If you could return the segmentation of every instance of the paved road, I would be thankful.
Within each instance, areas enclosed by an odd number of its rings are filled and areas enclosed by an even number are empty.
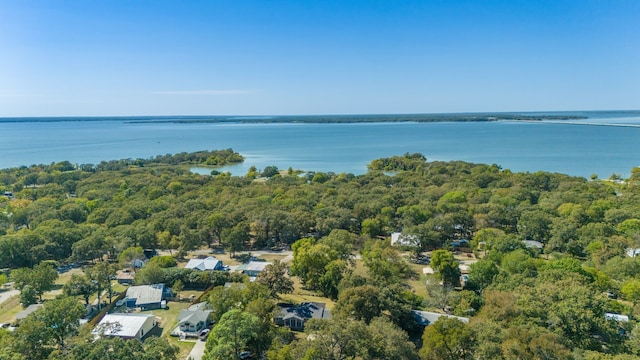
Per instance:
[[[9,290],[1,292],[0,293],[0,304],[1,304],[8,300],[12,297],[16,295],[19,295],[19,290],[14,290]]]
[[[206,342],[202,341],[196,341],[195,344],[186,360],[201,360],[203,356]]]

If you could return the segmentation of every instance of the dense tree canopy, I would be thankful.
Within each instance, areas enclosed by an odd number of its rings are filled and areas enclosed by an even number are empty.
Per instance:
[[[245,284],[246,289],[212,290],[210,297],[216,321],[235,309],[256,317],[261,336],[249,336],[242,346],[263,354],[273,339],[289,339],[273,350],[274,358],[340,358],[415,358],[412,350],[402,355],[370,327],[375,323],[400,343],[406,340],[397,330],[420,338],[411,322],[410,309],[445,310],[472,317],[468,325],[447,321],[426,328],[421,354],[425,358],[590,358],[640,355],[636,327],[640,259],[627,255],[628,249],[640,248],[640,189],[635,168],[630,182],[599,181],[542,172],[517,174],[494,165],[430,161],[420,154],[409,154],[371,161],[368,173],[362,175],[309,172],[299,177],[293,169],[285,174],[272,167],[264,169],[270,177],[257,180],[258,168],[246,176],[200,175],[187,171],[191,164],[219,165],[243,159],[231,149],[133,160],[129,159],[80,166],[65,162],[0,170],[0,190],[13,192],[13,198],[0,196],[0,268],[9,268],[25,304],[39,300],[55,279],[55,266],[77,261],[97,265],[87,273],[88,279],[77,277],[65,287],[67,295],[82,296],[107,288],[115,269],[107,267],[119,259],[130,264],[144,248],[159,248],[181,256],[194,249],[210,246],[236,250],[292,247],[291,276],[297,276],[306,289],[336,300],[336,322],[309,326],[317,338],[294,341],[275,330],[269,321],[275,308],[271,295],[288,291],[272,279],[261,279],[262,284]],[[137,283],[163,282],[169,286],[181,285],[186,289],[203,289],[242,279],[224,272],[203,273],[172,267],[171,259],[153,261],[137,273]],[[436,269],[444,286],[424,289],[424,278],[418,279],[415,266],[406,261],[408,254],[416,258],[431,250],[431,266]],[[35,349],[14,341],[15,357],[40,358],[66,347],[67,343],[33,334],[33,340],[47,345]],[[453,252],[461,239],[470,240],[479,261],[471,265],[467,280],[460,284],[460,269]],[[388,245],[388,236],[393,232],[409,233],[417,246],[408,252]],[[605,314],[613,312],[631,316],[628,326],[607,319]],[[94,350],[78,347],[77,359]],[[218,353],[218,344],[210,344],[210,354]],[[113,347],[112,343],[101,343],[105,350]],[[12,334],[0,336],[1,345]],[[338,341],[343,347],[327,349]]]

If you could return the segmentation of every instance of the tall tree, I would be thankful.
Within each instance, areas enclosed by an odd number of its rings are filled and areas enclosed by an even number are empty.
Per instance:
[[[47,291],[51,290],[58,276],[52,265],[47,263],[41,262],[32,269],[26,268],[17,269],[12,272],[12,276],[15,283],[15,287],[21,291],[26,285],[30,285],[42,302],[42,295]]]
[[[287,273],[287,268],[286,264],[279,261],[280,260],[275,260],[272,265],[267,265],[265,269],[260,273],[256,279],[257,282],[267,287],[271,292],[272,297],[277,297],[277,293],[286,294],[293,292],[293,282],[289,277]]]
[[[420,351],[421,359],[428,360],[448,360],[473,359],[473,337],[471,332],[466,324],[455,318],[441,317],[438,321],[426,327],[422,337],[423,345]]]
[[[203,359],[206,360],[220,360],[239,359],[239,355],[247,346],[251,339],[257,336],[258,320],[256,316],[238,309],[233,309],[224,314],[211,332],[208,338]]]
[[[68,282],[63,286],[63,290],[64,294],[70,297],[77,296],[82,296],[84,300],[87,305],[89,304],[89,298],[96,290],[96,285],[86,275],[82,274],[72,274],[72,275]]]

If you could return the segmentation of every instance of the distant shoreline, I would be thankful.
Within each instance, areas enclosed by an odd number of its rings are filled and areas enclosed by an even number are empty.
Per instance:
[[[589,116],[579,115],[558,114],[540,115],[529,115],[514,113],[461,113],[457,114],[396,114],[374,115],[305,115],[297,116],[293,115],[279,116],[165,116],[101,117],[38,117],[16,118],[0,118],[0,123],[55,122],[81,122],[104,121],[122,121],[126,123],[181,123],[185,124],[196,123],[307,123],[320,124],[325,123],[329,124],[344,123],[390,123],[413,122],[482,122],[505,121],[560,121],[589,119]]]

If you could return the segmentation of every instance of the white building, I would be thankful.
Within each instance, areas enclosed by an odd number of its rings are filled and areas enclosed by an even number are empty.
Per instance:
[[[116,336],[125,339],[136,339],[141,340],[153,330],[158,325],[155,315],[151,314],[136,314],[115,313],[105,315],[92,332],[96,336]]]
[[[395,233],[391,233],[391,245],[400,246],[410,246],[414,247],[418,245],[419,241],[419,240],[416,236],[403,234],[399,232],[393,232]]]
[[[186,268],[194,269],[204,271],[223,270],[223,262],[213,257],[208,257],[205,259],[190,259],[188,263],[184,267]]]

